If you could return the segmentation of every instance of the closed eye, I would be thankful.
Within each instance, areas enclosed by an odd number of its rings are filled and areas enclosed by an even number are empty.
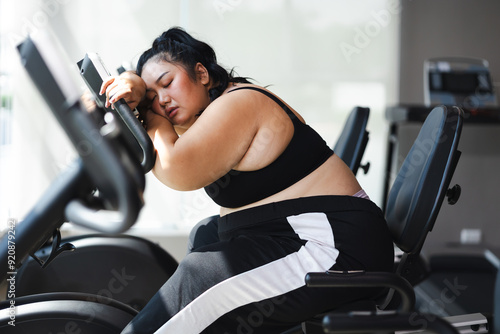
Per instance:
[[[172,80],[167,84],[162,87],[164,88],[168,88],[172,82],[174,80]]]

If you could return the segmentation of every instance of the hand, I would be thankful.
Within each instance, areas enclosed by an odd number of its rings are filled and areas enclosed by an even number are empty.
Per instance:
[[[83,105],[88,112],[91,112],[95,110],[97,106],[95,102],[94,97],[90,91],[89,89],[86,89],[82,95],[81,97],[81,101]]]
[[[106,107],[109,107],[110,105],[123,98],[132,110],[136,108],[138,104],[142,101],[146,93],[146,84],[134,71],[127,71],[118,76],[111,77],[104,81],[101,87],[100,94],[106,93]]]

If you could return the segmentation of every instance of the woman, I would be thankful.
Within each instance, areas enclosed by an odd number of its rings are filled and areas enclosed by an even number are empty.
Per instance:
[[[304,278],[307,272],[335,270],[391,271],[393,262],[393,246],[382,212],[364,193],[352,172],[295,110],[266,89],[252,84],[243,78],[235,77],[218,65],[212,48],[178,28],[172,28],[157,38],[150,49],[144,52],[138,62],[136,73],[128,72],[105,82],[100,93],[106,92],[110,104],[124,97],[131,108],[138,107],[157,152],[157,159],[152,173],[165,185],[178,190],[192,190],[204,187],[210,197],[221,206],[218,226],[217,240],[198,245],[181,262],[178,269],[135,319],[121,333],[210,333],[279,333],[317,314],[354,300],[372,295],[378,291],[346,289],[313,289],[305,287]]]

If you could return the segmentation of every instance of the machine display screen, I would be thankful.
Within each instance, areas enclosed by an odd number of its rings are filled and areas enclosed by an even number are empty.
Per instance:
[[[490,93],[491,91],[490,79],[488,73],[466,72],[429,72],[430,91],[441,91],[453,93],[464,94],[479,92],[482,93]]]

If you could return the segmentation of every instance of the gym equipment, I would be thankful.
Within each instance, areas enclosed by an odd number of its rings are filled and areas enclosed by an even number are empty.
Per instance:
[[[496,189],[488,185],[496,178],[496,170],[494,162],[496,158],[496,150],[492,144],[495,140],[485,134],[495,129],[493,125],[499,114],[498,107],[488,63],[485,59],[471,58],[446,57],[429,59],[424,62],[424,91],[427,105],[437,103],[457,104],[464,107],[466,122],[462,145],[464,152],[462,159],[464,166],[455,177],[462,179],[462,186],[468,190],[469,197],[457,212],[448,212],[440,219],[443,223],[438,232],[439,238],[434,237],[424,250],[428,259],[430,275],[414,288],[417,297],[416,308],[420,311],[429,312],[443,316],[455,316],[474,313],[491,314],[493,307],[492,297],[497,269],[491,265],[483,253],[487,249],[496,250],[495,242],[470,244],[467,231],[464,227],[475,228],[484,235],[491,235],[495,230],[487,229],[485,221],[492,215],[484,208],[495,207],[496,197],[487,193],[487,189]],[[400,126],[394,123],[393,128],[396,135],[398,131],[405,134],[399,136],[401,144],[395,151],[404,151],[405,142],[411,134],[411,125]],[[447,291],[449,282],[457,282],[462,289],[449,297],[454,302],[442,302],[442,291]],[[488,166],[489,170],[475,171],[482,166]],[[474,213],[474,219],[463,214],[468,212]],[[426,114],[421,107],[420,115]],[[474,178],[470,175],[482,175]],[[414,116],[419,112],[413,111]]]
[[[143,238],[127,235],[89,234],[62,239],[58,237],[57,243],[74,250],[70,253],[66,252],[50,258],[53,246],[49,243],[37,251],[26,262],[18,272],[16,281],[18,297],[41,293],[64,292],[76,292],[103,295],[124,303],[140,311],[177,268],[178,264],[174,258],[158,245]],[[81,75],[92,93],[99,109],[94,112],[105,111],[112,115],[122,130],[122,136],[126,146],[131,148],[131,152],[141,163],[144,173],[150,172],[155,160],[155,151],[150,139],[139,121],[122,98],[114,104],[115,108],[105,108],[105,96],[98,93],[104,78],[110,75],[97,54],[88,54],[78,64]],[[129,277],[125,286],[109,289],[110,282],[117,277]],[[50,267],[46,260],[41,267],[39,259],[50,259]]]
[[[415,142],[403,163],[389,194],[386,210],[386,218],[395,244],[403,253],[396,265],[394,273],[359,272],[353,273],[336,272],[310,273],[306,276],[306,284],[311,287],[382,287],[391,288],[380,299],[362,302],[371,305],[367,312],[352,314],[331,313],[324,316],[320,326],[316,320],[305,323],[306,333],[333,333],[342,330],[336,325],[345,322],[344,330],[351,332],[365,332],[370,329],[389,330],[392,326],[400,328],[405,319],[414,321],[408,321],[406,330],[418,330],[431,323],[436,316],[424,318],[414,310],[415,294],[412,287],[426,276],[426,268],[420,259],[420,251],[427,235],[432,229],[444,198],[453,195],[448,188],[460,156],[458,147],[463,121],[463,112],[459,107],[435,107],[425,121]],[[376,310],[389,311],[397,310],[391,317],[380,313]],[[446,324],[437,324],[447,327],[446,331],[452,333],[457,331]],[[448,197],[448,203],[454,203],[459,199]],[[342,310],[349,310],[351,305],[346,305]]]
[[[488,60],[476,58],[452,57],[428,58],[424,63],[424,101],[426,106],[441,105],[456,105],[465,108],[472,108],[497,106],[497,100],[491,80]]]
[[[443,270],[443,282],[449,281],[445,288],[440,290],[441,295],[439,299],[434,299],[436,304],[440,304],[446,307],[438,313],[447,314],[452,311],[454,315],[445,317],[456,326],[459,325],[464,329],[461,333],[483,333],[500,334],[500,275],[497,274],[500,267],[500,260],[498,250],[492,251],[488,249],[483,251],[482,256],[477,255],[463,256],[456,256],[442,255],[439,259],[447,262],[448,268],[444,268],[443,263],[437,266]],[[487,284],[490,291],[490,296],[480,296],[476,286],[471,285],[467,277],[463,278],[465,273],[471,281],[474,275],[480,275],[476,280],[475,284]],[[489,288],[491,277],[485,282],[482,276],[487,267],[493,277],[493,287]],[[479,306],[484,307],[485,302],[490,308],[486,311],[477,310],[469,311]],[[458,302],[458,305],[453,306],[447,305],[446,301]],[[459,300],[465,292],[469,295],[465,299]],[[428,293],[432,292],[429,287],[425,287]],[[418,298],[418,285],[415,290]],[[449,287],[454,286],[454,290]],[[453,281],[453,285],[449,283]],[[464,305],[467,309],[463,309]]]
[[[137,110],[131,111],[125,101],[121,99],[114,104],[114,108],[105,108],[106,96],[99,93],[103,81],[111,75],[110,71],[106,68],[100,57],[97,53],[87,53],[84,58],[77,63],[82,77],[94,97],[96,104],[102,109],[121,117],[117,118],[122,125],[127,127],[131,131],[124,131],[125,139],[128,145],[133,148],[144,169],[144,173],[150,172],[155,162],[156,153],[149,137],[142,127],[142,125],[137,119]]]
[[[333,149],[336,155],[340,157],[356,175],[360,167],[363,170],[365,175],[368,172],[370,165],[369,161],[366,165],[361,165],[361,160],[365,151],[369,138],[369,133],[366,129],[369,117],[370,109],[366,107],[362,107],[356,106],[350,113],[345,123],[342,131]]]
[[[494,312],[493,310],[492,333],[495,334],[500,334],[500,275],[497,274],[495,282],[494,295]],[[495,264],[497,268],[497,270],[500,270],[500,260],[499,258],[495,256],[494,259]]]
[[[49,36],[40,32],[35,36],[27,38],[18,48],[25,68],[79,154],[79,159],[58,177],[22,222],[11,226],[0,241],[0,278],[8,283],[7,299],[0,304],[0,331],[5,334],[14,333],[60,332],[99,333],[116,333],[138,313],[131,307],[102,295],[98,296],[78,293],[66,293],[44,294],[16,298],[17,269],[21,266],[29,255],[33,256],[38,249],[50,239],[55,231],[52,255],[46,261],[50,261],[57,255],[73,247],[59,244],[60,236],[56,231],[66,220],[100,232],[113,234],[123,232],[133,225],[143,205],[142,195],[145,183],[143,168],[123,138],[124,129],[113,116],[108,114],[104,122],[98,113],[90,113],[82,108],[79,99],[80,93],[66,69],[61,66],[64,62],[58,53],[54,42]],[[119,289],[117,276],[108,287],[110,292]],[[121,276],[123,284],[127,278]]]
[[[426,279],[415,287],[415,292],[417,297],[416,306],[417,310],[439,314],[443,316],[455,316],[465,314],[479,313],[487,315],[493,313],[493,301],[491,297],[493,293],[498,269],[488,259],[485,255],[487,250],[481,251],[482,247],[478,247],[477,251],[458,246],[448,252],[438,253],[428,257],[430,273]],[[451,303],[435,302],[441,300],[441,294],[443,290],[447,291],[451,281],[461,288],[446,296],[454,301]]]
[[[52,245],[48,245],[35,252],[35,257],[28,259],[18,271],[16,279],[16,296],[25,296],[42,293],[69,292],[87,293],[112,298],[128,305],[140,311],[152,297],[174,272],[178,264],[176,260],[160,246],[143,238],[128,235],[98,234],[90,234],[61,239],[61,243],[74,247],[73,252],[64,252],[46,267],[41,266],[34,258],[45,259],[52,252]]]

